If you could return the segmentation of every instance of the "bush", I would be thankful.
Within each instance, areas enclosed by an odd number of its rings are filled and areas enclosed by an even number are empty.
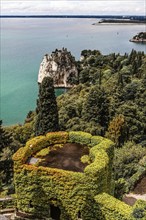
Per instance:
[[[80,131],[81,132],[72,131],[70,132],[69,133],[69,141],[72,143],[78,143],[84,145],[89,145],[91,143],[91,139],[92,135],[88,133]]]
[[[135,208],[133,211],[132,216],[133,214],[134,218],[139,219],[144,217],[144,210],[141,208]]]

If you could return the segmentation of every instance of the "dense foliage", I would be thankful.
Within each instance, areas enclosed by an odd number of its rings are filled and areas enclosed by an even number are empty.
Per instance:
[[[24,125],[18,125],[3,129],[4,130],[11,133],[12,139],[13,151],[10,149],[9,144],[2,145],[6,152],[8,148],[12,153],[25,144],[27,140],[38,134],[44,134],[49,131],[58,130],[58,123],[61,131],[83,131],[91,133],[93,135],[100,135],[109,138],[115,142],[116,146],[114,163],[115,181],[116,188],[115,195],[120,198],[125,192],[127,192],[132,189],[140,177],[144,174],[146,167],[146,109],[145,101],[146,99],[146,55],[142,52],[137,52],[132,50],[130,54],[126,54],[122,55],[113,53],[108,55],[103,55],[98,51],[85,50],[81,52],[81,61],[77,62],[78,71],[79,71],[78,79],[70,79],[70,84],[77,84],[66,93],[58,97],[56,102],[53,85],[51,79],[40,85],[39,97],[38,99],[36,112],[29,112]],[[9,158],[8,153],[6,158]]]
[[[53,83],[53,79],[49,77],[45,77],[40,85],[39,90],[39,97],[37,101],[36,116],[35,127],[35,131],[34,131],[36,136],[44,134],[50,131],[56,131],[59,129],[58,114],[57,106],[54,88]]]
[[[100,135],[108,137],[115,142],[117,149],[115,152],[115,174],[116,186],[115,195],[119,197],[133,188],[138,180],[145,173],[145,165],[139,165],[139,161],[145,161],[146,151],[145,152],[146,142],[146,107],[145,103],[146,97],[146,57],[143,52],[137,52],[132,50],[130,54],[126,54],[122,55],[118,54],[103,55],[98,51],[83,50],[82,52],[81,63],[78,62],[79,76],[79,84],[63,95],[58,97],[59,116],[60,126],[62,130],[79,130],[88,132],[94,135]],[[129,150],[129,154],[125,153]]]
[[[129,192],[130,189],[131,191],[137,182],[145,172],[146,170],[146,148],[142,147],[141,145],[137,145],[133,142],[126,142],[123,147],[116,149],[115,150],[114,166],[115,180],[115,187],[116,185],[115,192],[115,196],[118,197],[122,196],[125,193]]]
[[[110,135],[112,131],[111,126],[118,130],[117,134],[112,134],[112,136],[116,135],[112,140],[116,139],[117,146],[119,146],[128,140],[145,145],[146,137],[146,108],[144,104],[146,97],[146,92],[145,88],[146,84],[146,56],[141,52],[137,52],[133,50],[130,55],[126,54],[122,56],[118,54],[102,55],[97,51],[82,51],[82,61],[80,62],[79,75],[79,85],[72,89],[67,93],[59,97],[58,98],[59,113],[60,125],[62,130],[83,130],[95,134]],[[119,123],[118,129],[115,123]],[[119,117],[118,121],[115,119]]]
[[[12,177],[12,161],[11,157],[14,152],[13,153],[12,144],[11,146],[12,141],[11,134],[5,131],[2,127],[2,122],[0,119],[0,191],[1,191],[3,184],[8,184],[9,182]]]
[[[132,38],[134,39],[145,39],[146,41],[146,32],[141,32],[139,33]]]

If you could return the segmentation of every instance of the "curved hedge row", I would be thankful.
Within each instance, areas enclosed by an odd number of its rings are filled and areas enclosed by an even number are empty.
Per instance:
[[[79,217],[82,216],[84,220],[106,219],[111,220],[113,219],[106,217],[107,209],[101,204],[104,203],[104,198],[109,199],[106,193],[111,194],[113,190],[112,177],[112,166],[114,145],[112,141],[98,136],[92,136],[91,134],[83,132],[70,132],[57,132],[49,133],[45,136],[41,136],[34,138],[27,142],[25,147],[19,149],[13,156],[15,173],[14,178],[17,200],[17,208],[22,211],[38,217],[42,219],[51,215],[51,206],[59,207],[61,213],[60,220],[75,220]],[[33,156],[37,152],[47,147],[51,147],[55,144],[69,143],[78,143],[86,145],[90,148],[89,153],[90,164],[86,166],[83,173],[39,166],[29,165],[26,162],[28,158]],[[116,213],[114,220],[123,219],[128,219],[121,215],[120,219]],[[122,207],[117,204],[116,210],[111,216],[116,212],[117,214]],[[125,212],[125,215],[129,216],[131,209],[127,208]],[[99,218],[99,213],[105,212],[105,217]],[[95,197],[95,201],[93,196],[100,194],[100,196]],[[113,197],[110,197],[112,205],[112,201]],[[114,206],[110,209],[113,210]]]

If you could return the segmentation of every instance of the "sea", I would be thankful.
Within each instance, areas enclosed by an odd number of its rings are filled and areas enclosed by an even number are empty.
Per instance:
[[[1,21],[0,58],[0,116],[5,126],[17,124],[23,124],[27,114],[31,110],[35,110],[36,106],[36,100],[38,96],[38,89],[37,78],[40,64],[45,54],[49,54],[56,49],[67,48],[78,61],[80,58],[81,51],[85,49],[93,49],[100,50],[102,54],[117,53],[123,54],[126,53],[130,53],[132,49],[139,51],[144,51],[146,54],[146,45],[129,42],[132,37],[138,33],[146,30],[145,24],[105,24],[91,25],[94,23],[98,22],[98,19],[88,18],[1,18],[0,23]],[[59,89],[55,91],[57,96],[63,93],[64,89]]]

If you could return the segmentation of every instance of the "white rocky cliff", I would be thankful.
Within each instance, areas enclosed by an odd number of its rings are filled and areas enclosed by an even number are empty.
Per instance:
[[[41,61],[38,77],[38,83],[41,83],[44,77],[48,76],[53,78],[55,88],[56,87],[72,87],[74,83],[78,78],[78,71],[76,65],[75,59],[71,54],[70,52],[63,48],[62,50],[57,50],[57,49],[50,55],[46,54],[43,59],[42,63]]]

